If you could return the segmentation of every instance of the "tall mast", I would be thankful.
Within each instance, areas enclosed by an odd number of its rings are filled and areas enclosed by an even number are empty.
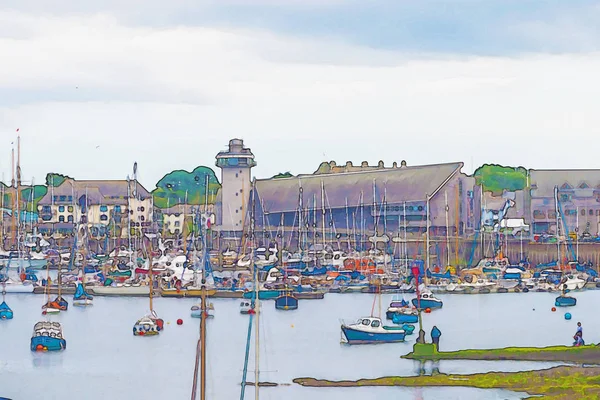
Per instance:
[[[148,248],[149,256],[149,269],[148,271],[149,275],[149,301],[150,313],[153,315],[153,281],[153,263],[152,244],[152,240],[150,237],[149,244],[149,250]]]
[[[450,256],[449,235],[449,219],[448,215],[449,209],[447,191],[444,192],[445,198],[445,212],[446,232],[446,245],[447,261],[447,265],[445,266],[450,266]]]
[[[427,270],[429,270],[430,264],[430,235],[429,231],[430,223],[430,216],[429,201],[430,199],[429,194],[426,194],[426,266]],[[425,273],[424,277],[424,281],[426,280],[427,274]]]
[[[324,188],[324,183],[321,179],[321,200],[322,220],[322,232],[323,250],[324,253],[325,249],[326,241],[325,236],[326,232],[325,221],[326,216]]]
[[[298,220],[298,229],[299,227],[298,236],[298,249],[301,256],[302,256],[302,227],[304,222],[303,219],[303,214],[302,210],[303,204],[302,205],[303,194],[303,190],[300,179],[299,181],[299,199]]]
[[[348,252],[350,252],[350,246],[351,248],[350,239],[350,234],[349,219],[348,200],[346,196],[345,200],[346,216],[346,230],[347,238]]]
[[[554,191],[555,202],[556,224],[557,254],[557,266],[560,267],[560,238],[559,233],[560,215],[558,203],[558,186],[555,186]]]
[[[579,207],[577,207],[576,223],[576,227],[575,231],[576,235],[576,260],[574,261],[578,262],[579,258],[579,233],[578,235],[579,229]],[[587,213],[586,215],[586,220],[587,218]]]
[[[403,204],[403,218],[404,238],[404,250],[403,255],[405,263],[405,267],[408,272],[408,252],[407,231],[406,210],[406,201],[404,201]]]
[[[251,227],[251,260],[254,270],[255,313],[256,317],[255,334],[255,400],[259,400],[259,365],[260,343],[259,339],[260,313],[260,303],[258,285],[259,287],[257,267],[254,258],[254,246],[255,224],[255,179],[253,179],[252,188],[251,217],[250,225]]]

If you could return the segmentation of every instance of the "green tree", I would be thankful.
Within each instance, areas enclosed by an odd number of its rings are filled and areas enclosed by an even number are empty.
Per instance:
[[[522,167],[516,167],[504,166],[493,164],[484,164],[474,172],[474,176],[478,185],[482,185],[484,190],[492,192],[497,195],[501,194],[504,190],[509,191],[521,190],[525,188],[527,184],[527,170]]]
[[[37,212],[37,206],[40,200],[47,194],[48,190],[47,186],[41,185],[37,185],[21,190],[21,197],[26,204],[27,202],[26,211],[30,211],[33,209],[34,212]],[[33,199],[32,199],[32,191],[33,191]],[[32,200],[34,201],[31,205]]]
[[[56,173],[48,173],[46,176],[46,185],[56,187],[61,185],[65,180],[70,179],[74,179],[68,176]]]
[[[288,178],[293,177],[293,176],[288,170],[287,172],[281,173],[278,174],[273,176],[271,179]]]
[[[152,191],[155,207],[164,208],[185,203],[186,193],[187,191],[187,203],[196,205],[205,203],[205,198],[206,180],[208,176],[208,200],[209,204],[214,204],[217,193],[221,186],[213,170],[204,166],[199,166],[190,172],[183,170],[176,170],[166,175],[156,184],[156,188]]]

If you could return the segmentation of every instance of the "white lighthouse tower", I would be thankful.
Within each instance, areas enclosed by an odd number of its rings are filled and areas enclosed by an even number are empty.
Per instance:
[[[254,156],[249,148],[244,148],[242,139],[231,139],[229,143],[228,151],[219,152],[216,157],[216,166],[221,168],[221,199],[220,216],[221,226],[220,230],[223,232],[230,232],[237,237],[243,231],[245,216],[247,213],[249,196],[251,189],[251,168],[255,166]]]

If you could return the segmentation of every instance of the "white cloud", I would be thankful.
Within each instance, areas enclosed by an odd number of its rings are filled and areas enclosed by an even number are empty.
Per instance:
[[[526,56],[509,58],[415,56],[352,46],[332,39],[300,40],[264,32],[184,27],[157,29],[124,26],[110,15],[52,17],[0,12],[0,25],[9,20],[21,29],[18,35],[0,37],[0,95],[0,148],[5,149],[0,166],[9,179],[9,147],[17,127],[23,136],[23,176],[35,175],[38,183],[49,170],[84,178],[116,178],[128,175],[134,161],[138,161],[142,182],[151,187],[162,175],[176,168],[191,169],[200,164],[214,166],[214,155],[226,145],[230,137],[243,137],[257,156],[256,174],[263,178],[281,171],[312,172],[323,159],[391,162],[406,159],[410,165],[461,160],[469,163],[495,162],[533,167],[600,167],[594,145],[600,130],[600,117],[595,108],[599,85],[600,53]]]

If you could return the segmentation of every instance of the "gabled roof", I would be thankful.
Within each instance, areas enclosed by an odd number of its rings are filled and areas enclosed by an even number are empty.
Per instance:
[[[52,204],[52,195],[59,199],[53,203],[69,204],[72,201],[64,200],[60,200],[62,196],[67,199],[71,196],[74,196],[72,202],[77,203],[79,198],[87,194],[89,204],[127,204],[127,197],[136,197],[142,199],[148,199],[151,195],[139,182],[123,180],[77,180],[67,179],[59,186],[53,188],[49,188],[47,194],[38,202],[45,205]]]
[[[589,190],[593,190],[590,188],[600,188],[600,169],[575,169],[571,170],[530,170],[530,185],[536,187],[532,194],[533,197],[553,197],[555,186],[559,186],[559,190],[569,189],[564,185],[567,185],[571,188],[580,188],[584,184],[588,186]]]
[[[326,208],[344,208],[347,201],[348,207],[356,207],[360,201],[360,195],[362,191],[362,203],[368,206],[373,203],[373,187],[376,187],[375,201],[380,204],[385,194],[387,204],[407,202],[426,201],[426,195],[433,197],[446,182],[459,172],[463,165],[462,163],[441,164],[357,172],[311,175],[301,175],[290,178],[256,180],[256,191],[265,212],[295,211],[298,207],[299,201],[299,188],[302,187],[303,207],[312,206],[315,198],[317,209],[321,209],[321,193],[323,184],[325,195],[324,203]]]

